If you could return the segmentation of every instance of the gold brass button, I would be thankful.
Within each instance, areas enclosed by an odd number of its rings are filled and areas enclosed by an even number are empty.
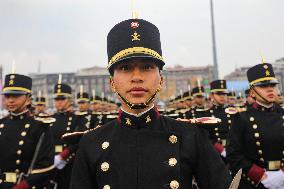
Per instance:
[[[71,122],[68,122],[67,125],[70,126],[71,124]]]
[[[16,169],[15,172],[18,173],[20,172],[19,169]]]
[[[4,124],[0,124],[0,128],[4,128]]]
[[[101,164],[101,169],[104,173],[105,172],[109,170],[109,164],[106,162],[105,162]]]
[[[22,136],[26,136],[26,132],[22,132],[21,135]]]
[[[257,129],[257,125],[255,124],[253,124],[253,129]]]
[[[217,136],[219,136],[219,133],[214,134]]]
[[[260,146],[260,142],[258,140],[256,143],[257,146]]]
[[[103,189],[110,189],[110,186],[108,185],[104,185]]]
[[[24,143],[24,141],[22,139],[20,142],[19,140],[19,145],[23,145]]]
[[[16,160],[16,164],[19,165],[20,164],[20,160]]]
[[[70,127],[67,127],[66,130],[69,131],[70,129]]]
[[[213,130],[218,131],[218,128],[217,127]]]
[[[261,154],[262,154],[262,150],[258,150],[258,153]]]
[[[231,120],[228,120],[228,123],[231,124]]]
[[[17,150],[17,154],[20,155],[22,154],[22,151],[21,150]]]
[[[25,128],[29,128],[30,126],[30,124],[25,124]]]
[[[174,180],[170,182],[170,188],[173,189],[178,189],[179,187],[179,183],[175,180]]]
[[[254,121],[254,117],[250,117],[250,121]]]
[[[70,122],[72,119],[72,117],[69,117]]]
[[[262,158],[260,158],[260,161],[264,162],[264,159]]]
[[[102,149],[104,149],[104,150],[108,148],[109,146],[109,142],[103,142],[102,145]]]
[[[260,136],[259,133],[255,133],[254,135],[256,139],[257,138]]]
[[[169,141],[173,144],[177,143],[178,138],[176,137],[178,136],[172,135],[169,137]]]
[[[177,162],[176,158],[170,158],[168,164],[169,162],[169,165],[173,167],[174,166],[178,163]]]

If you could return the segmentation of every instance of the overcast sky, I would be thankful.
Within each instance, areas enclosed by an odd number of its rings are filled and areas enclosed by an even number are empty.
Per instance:
[[[106,37],[108,32],[116,23],[131,18],[131,0],[0,0],[0,63],[5,68],[5,73],[10,72],[13,59],[16,63],[16,72],[24,74],[37,71],[39,60],[41,64],[41,72],[72,72],[82,68],[96,66],[107,66]],[[224,75],[241,66],[250,66],[260,62],[260,48],[267,61],[272,62],[284,56],[284,17],[283,10],[284,0],[214,0],[217,49],[220,73]],[[139,17],[154,23],[160,29],[163,53],[167,66],[173,66],[177,64],[185,66],[198,66],[212,64],[212,50],[209,0],[136,0],[136,8],[139,13]]]

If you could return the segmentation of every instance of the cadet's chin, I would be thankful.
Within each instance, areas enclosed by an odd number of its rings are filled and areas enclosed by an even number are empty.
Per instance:
[[[128,101],[132,104],[139,104],[147,102],[146,101],[146,99],[144,98],[142,99],[131,99]]]

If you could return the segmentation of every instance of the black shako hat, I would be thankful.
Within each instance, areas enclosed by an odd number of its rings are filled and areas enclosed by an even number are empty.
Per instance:
[[[194,87],[191,92],[191,95],[194,96],[205,96],[205,91],[203,86],[197,86],[199,87]]]
[[[213,93],[219,93],[217,92],[227,93],[227,89],[226,80],[215,80],[211,82],[210,85],[210,92]]]
[[[160,38],[160,34],[158,28],[154,25],[146,20],[140,19],[130,19],[121,22],[114,26],[110,31],[107,37],[107,42],[108,64],[108,69],[111,75],[113,75],[113,70],[114,66],[123,61],[132,58],[147,58],[151,59],[155,61],[161,70],[165,63],[163,62],[162,52]]]
[[[3,89],[2,94],[31,94],[32,84],[32,79],[29,77],[24,75],[16,74],[9,74],[5,76],[5,80]]]
[[[38,105],[45,105],[46,103],[46,98],[41,96],[42,97],[36,97],[35,100],[35,104]]]
[[[235,98],[236,96],[236,95],[235,91],[232,91],[228,92],[227,96],[230,98]]]
[[[183,93],[182,98],[183,96],[183,100],[192,100],[192,97],[190,92],[189,91],[185,91],[187,92]]]
[[[89,102],[90,101],[89,96],[90,95],[86,92],[81,92],[83,93],[80,92],[78,93],[77,94],[77,101],[80,102]]]
[[[247,76],[250,86],[262,86],[270,84],[277,84],[279,83],[275,76],[272,65],[268,63],[262,63],[254,66],[247,70]]]
[[[102,101],[101,97],[96,95],[97,96],[91,96],[90,99],[91,103],[101,103]]]
[[[61,84],[56,84],[54,88],[54,96],[55,100],[57,98],[71,98],[72,96],[72,90],[70,86],[66,84],[60,83]]]

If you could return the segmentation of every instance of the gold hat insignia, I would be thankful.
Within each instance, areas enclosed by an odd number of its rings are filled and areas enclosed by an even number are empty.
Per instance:
[[[135,31],[133,35],[130,36],[134,37],[132,39],[132,41],[140,41],[140,37],[139,39],[140,35]]]

